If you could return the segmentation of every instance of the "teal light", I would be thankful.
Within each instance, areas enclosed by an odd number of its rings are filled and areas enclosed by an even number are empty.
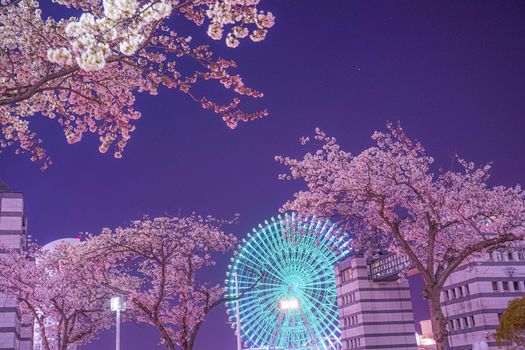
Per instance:
[[[242,250],[235,255],[226,286],[228,295],[236,295],[234,279],[237,273],[239,294],[248,289],[239,300],[239,310],[241,329],[244,345],[259,348],[271,346],[280,349],[313,349],[312,338],[315,337],[317,344],[324,349],[334,349],[339,342],[339,327],[334,266],[349,253],[348,236],[329,221],[319,221],[312,217],[300,218],[292,214],[267,221],[256,229],[243,242]],[[279,305],[281,301],[298,300],[300,306],[282,312]],[[235,325],[236,317],[236,301],[228,304],[228,312]]]

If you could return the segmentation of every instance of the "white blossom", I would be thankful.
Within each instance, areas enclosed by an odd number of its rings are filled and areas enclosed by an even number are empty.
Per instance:
[[[71,65],[73,62],[72,55],[70,51],[66,48],[61,47],[63,48],[52,49],[48,49],[47,53],[47,57],[50,62],[55,63],[61,65]]]

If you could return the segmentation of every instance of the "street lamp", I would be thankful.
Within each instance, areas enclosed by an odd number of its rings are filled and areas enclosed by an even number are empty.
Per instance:
[[[116,350],[120,350],[120,331],[121,315],[121,311],[124,311],[126,308],[126,301],[124,297],[122,296],[115,296],[111,298],[110,306],[112,311],[116,312]]]

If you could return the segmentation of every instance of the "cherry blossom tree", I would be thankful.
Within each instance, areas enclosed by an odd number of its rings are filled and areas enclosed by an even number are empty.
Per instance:
[[[225,301],[223,288],[219,285],[214,285],[201,281],[199,274],[203,269],[215,265],[212,254],[225,252],[233,248],[237,241],[233,234],[226,234],[222,227],[229,222],[216,219],[210,216],[206,217],[192,215],[188,217],[162,217],[151,219],[147,217],[141,220],[134,221],[130,227],[119,227],[114,230],[104,229],[100,235],[93,236],[88,240],[91,252],[85,255],[91,260],[109,259],[119,272],[121,277],[135,278],[138,282],[135,287],[129,288],[113,283],[110,278],[101,282],[127,298],[128,316],[141,323],[153,326],[158,329],[163,344],[170,350],[177,349],[192,350],[198,332],[209,311]]]
[[[302,160],[277,156],[276,160],[289,167],[291,173],[280,175],[284,179],[304,179],[308,190],[296,193],[295,198],[284,205],[282,210],[293,210],[301,213],[341,219],[356,236],[355,245],[359,250],[386,249],[393,253],[406,254],[425,282],[424,296],[428,299],[434,335],[439,349],[448,349],[446,320],[440,307],[440,293],[445,282],[451,273],[471,255],[483,252],[492,247],[523,239],[525,218],[524,202],[525,194],[520,187],[490,186],[488,182],[490,166],[477,167],[472,163],[457,158],[457,169],[432,171],[433,158],[427,155],[422,145],[409,139],[400,126],[388,125],[388,132],[375,132],[372,137],[376,144],[355,156],[342,150],[335,139],[317,129],[315,139],[323,144],[316,152],[306,154]],[[309,142],[307,138],[302,138],[303,143]]]
[[[66,350],[72,346],[85,344],[95,340],[102,330],[109,328],[113,318],[109,309],[110,290],[106,288],[98,288],[94,281],[99,278],[104,267],[99,263],[91,263],[83,259],[78,244],[62,243],[51,250],[33,247],[30,254],[22,254],[16,251],[9,251],[0,255],[0,291],[18,297],[22,314],[31,315],[39,332],[39,341],[44,350]]]
[[[86,131],[98,135],[100,142],[99,152],[106,153],[112,146],[116,159],[120,157],[135,128],[134,121],[141,116],[134,106],[136,94],[144,91],[155,96],[160,88],[174,89],[186,94],[205,109],[218,113],[230,128],[235,128],[238,122],[260,118],[266,115],[266,110],[245,113],[239,109],[240,96],[261,97],[262,93],[246,86],[240,76],[231,72],[236,66],[235,61],[214,56],[208,45],[194,44],[191,36],[180,34],[176,28],[186,28],[189,24],[200,26],[207,25],[207,35],[214,40],[224,39],[227,47],[236,48],[242,39],[248,38],[255,42],[264,40],[268,29],[274,25],[273,14],[258,10],[258,0],[52,0],[56,3],[70,9],[75,13],[82,12],[81,16],[58,20],[51,17],[44,17],[38,0],[0,0],[0,148],[14,146],[17,153],[30,152],[32,161],[38,161],[45,170],[51,161],[30,123],[31,117],[38,116],[56,120],[64,132],[68,143],[77,143]],[[194,88],[201,81],[214,81],[232,93],[232,100],[224,103],[214,102]]]

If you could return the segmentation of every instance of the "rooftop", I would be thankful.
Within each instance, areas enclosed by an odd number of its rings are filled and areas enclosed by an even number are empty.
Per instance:
[[[12,192],[10,188],[0,179],[0,193]]]

